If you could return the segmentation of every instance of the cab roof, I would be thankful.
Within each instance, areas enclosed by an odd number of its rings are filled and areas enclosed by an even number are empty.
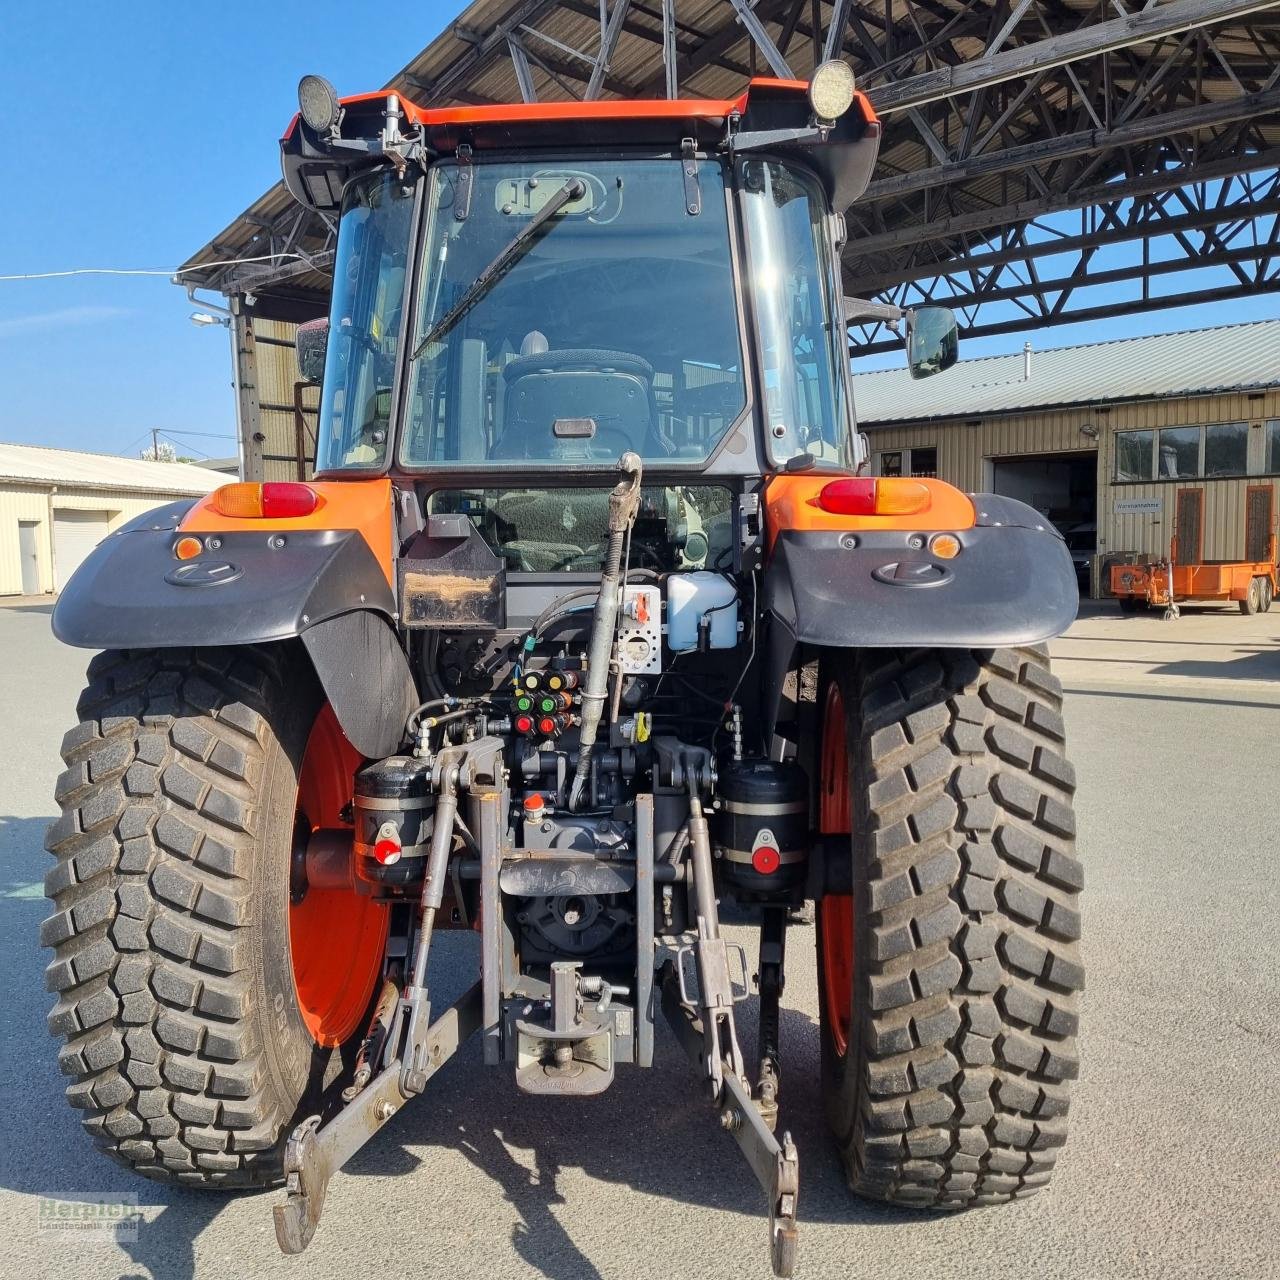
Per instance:
[[[550,125],[590,124],[596,126],[597,140],[607,143],[613,127],[628,123],[685,121],[720,126],[731,116],[747,117],[753,108],[779,103],[807,110],[806,96],[808,87],[807,81],[757,77],[736,97],[720,99],[625,99],[473,105],[424,108],[397,94],[407,121],[433,134],[457,130],[486,132]],[[358,116],[365,105],[375,106],[379,115],[390,91],[383,90],[339,98],[343,109]],[[867,96],[858,91],[849,113],[867,124],[878,121]],[[295,113],[281,141],[292,141],[298,128],[300,117]]]

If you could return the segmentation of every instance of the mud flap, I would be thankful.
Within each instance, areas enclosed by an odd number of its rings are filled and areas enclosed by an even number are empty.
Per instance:
[[[393,628],[383,616],[359,609],[319,623],[303,631],[301,637],[345,735],[363,756],[375,759],[395,754],[403,742],[407,720],[418,700],[411,669]]]

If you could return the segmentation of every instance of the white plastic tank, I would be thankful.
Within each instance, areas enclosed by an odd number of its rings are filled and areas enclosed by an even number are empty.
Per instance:
[[[726,577],[714,572],[699,571],[669,575],[666,580],[667,604],[667,640],[671,651],[687,651],[697,648],[699,620],[709,614],[709,644],[712,649],[734,648],[738,642],[738,605],[736,588]]]

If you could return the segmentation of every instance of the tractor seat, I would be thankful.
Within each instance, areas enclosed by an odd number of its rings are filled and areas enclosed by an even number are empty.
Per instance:
[[[658,424],[653,367],[641,357],[618,350],[582,349],[532,351],[512,359],[502,371],[505,384],[503,432],[491,451],[492,458],[526,458],[544,460],[599,460],[603,454],[633,450],[652,453]],[[559,439],[554,431],[556,421],[589,419],[597,425],[591,438]],[[529,340],[543,336],[532,333],[521,348],[537,345]]]

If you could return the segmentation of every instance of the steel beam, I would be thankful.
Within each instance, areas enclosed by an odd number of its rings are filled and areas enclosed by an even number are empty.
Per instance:
[[[1257,296],[1258,285],[1235,285],[1180,292],[1175,295],[1144,296],[1140,298],[1073,310],[1056,317],[1051,316],[1030,321],[1026,318],[1005,321],[960,326],[959,333],[962,341],[978,338],[1023,333],[1030,329],[1052,328],[1062,324],[1071,324],[1189,306],[1248,299]],[[901,350],[901,339],[887,340],[862,344],[851,342],[850,353],[854,358]],[[1280,289],[1280,280],[1273,278],[1266,282],[1267,289]]]
[[[235,384],[237,434],[240,458],[240,479],[259,483],[264,480],[264,457],[265,435],[262,430],[256,359],[256,348],[252,317],[246,310],[244,297],[238,295],[231,299],[231,338],[233,346],[233,372]]]
[[[538,100],[527,55],[517,34],[508,35],[508,49],[523,103],[530,104]]]
[[[662,50],[665,96],[669,101],[678,97],[678,72],[675,13],[675,0],[662,0],[663,33]]]
[[[1088,130],[1051,139],[1041,139],[984,156],[951,162],[871,182],[861,201],[874,202],[1007,171],[1020,170],[1069,157],[1133,146],[1140,143],[1280,111],[1280,89],[1217,102],[1209,102],[1152,116],[1107,130]]]
[[[767,61],[775,76],[781,79],[793,79],[795,74],[769,35],[763,23],[754,10],[748,0],[730,0],[739,20]]]
[[[630,5],[630,0],[614,0],[613,9],[602,35],[600,49],[593,67],[584,97],[588,100],[598,98],[601,89]]]
[[[1105,22],[1092,24],[985,58],[949,66],[872,89],[868,95],[880,116],[988,87],[1085,58],[1155,41],[1211,24],[1238,19],[1276,5],[1276,0],[1174,0]]]
[[[1280,147],[1263,153],[1226,159],[1210,165],[1171,169],[1125,181],[1106,183],[1071,193],[1065,193],[1047,201],[1040,198],[938,220],[934,224],[909,227],[876,235],[860,235],[851,227],[844,260],[874,258],[887,252],[937,242],[942,248],[966,235],[989,235],[998,228],[1025,224],[1047,215],[1098,206],[1141,195],[1167,192],[1199,181],[1276,168],[1280,163]],[[914,269],[920,278],[930,274],[930,264],[924,263]],[[1257,216],[1252,203],[1242,211],[1246,217]],[[932,274],[936,274],[939,263],[934,262]],[[1148,233],[1160,234],[1153,226]],[[862,279],[855,270],[853,279]]]

